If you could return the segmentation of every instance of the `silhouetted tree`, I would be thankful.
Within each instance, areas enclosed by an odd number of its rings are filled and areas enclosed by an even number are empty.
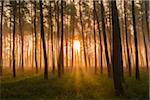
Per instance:
[[[13,56],[12,54],[13,58],[13,76],[15,79],[16,75],[16,71],[15,60],[15,41],[16,27],[16,8],[17,2],[15,1],[10,1],[11,6],[12,4],[13,12],[13,52],[12,50]]]
[[[12,65],[12,42],[11,44],[12,36],[12,31],[11,33],[12,29],[12,17],[11,19],[12,15],[12,10],[10,6],[10,19],[9,17],[10,21],[10,25],[9,23],[10,27],[10,69]]]
[[[146,64],[147,70],[149,65],[148,64],[148,51],[146,43],[146,36],[144,30],[145,29],[144,26],[144,14],[146,17],[145,13],[143,14],[142,15],[142,32],[144,43],[145,48],[145,52]],[[144,5],[141,4],[142,10],[144,13]],[[148,25],[146,21],[146,27]],[[146,19],[146,18],[145,17],[145,19]],[[148,31],[148,30],[147,29],[147,31]]]
[[[103,3],[101,0],[101,12],[102,24],[102,28],[104,39],[105,53],[106,57],[107,69],[108,73],[108,77],[112,76],[111,75],[111,66],[109,57],[108,52],[107,41],[106,30],[105,25],[104,12],[105,12],[104,9]]]
[[[127,51],[128,65],[129,76],[131,76],[131,63],[129,51],[129,46],[128,42],[129,44],[128,39],[128,30],[127,17],[127,11],[126,4],[127,4],[126,0],[124,0],[124,12],[125,16],[124,14],[125,23],[125,27],[126,41]]]
[[[37,28],[36,21],[36,16],[37,10],[36,12],[37,5],[36,0],[34,0],[34,26],[35,40],[35,61],[36,73],[38,73],[38,68],[37,55],[36,51],[37,47],[37,31],[36,26]]]
[[[116,5],[116,1],[111,1],[112,18],[112,22],[113,34],[113,60],[112,58],[113,62],[113,75],[114,85],[116,93],[116,95],[122,95],[123,93],[123,89],[121,79],[122,78],[121,75],[121,65],[122,67],[121,62],[121,58],[122,60],[121,55],[121,39],[120,35],[121,37],[119,23],[117,8]]]
[[[44,79],[48,79],[48,66],[47,59],[46,50],[45,37],[44,31],[43,18],[43,11],[42,4],[42,0],[39,1],[40,5],[40,26],[41,24],[40,28],[42,41],[44,54],[44,65],[45,63],[44,70]]]
[[[64,55],[63,44],[63,37],[64,33],[63,24],[63,0],[61,0],[61,45],[59,58],[58,67],[58,76],[61,77],[61,72],[65,71],[64,70],[64,57],[63,59]]]
[[[51,43],[52,57],[52,71],[54,74],[55,68],[55,64],[54,61],[55,63],[54,58],[54,52],[53,48],[54,50],[53,43],[53,26],[52,15],[52,11],[51,2],[49,0],[49,24],[51,37]]]
[[[59,45],[59,41],[60,31],[59,27],[60,29],[59,24],[59,2],[58,0],[55,4],[55,16],[57,27],[57,39],[58,37],[57,45]],[[60,61],[59,63],[60,55],[59,53],[58,58],[58,63],[57,61],[58,64],[57,65],[58,69],[57,67],[58,71],[58,76],[61,77],[61,66],[59,65]]]
[[[93,9],[94,7],[93,12],[93,25],[94,39],[94,43],[95,47],[94,45],[95,58],[95,74],[97,70],[97,59],[96,46],[96,35],[95,22],[96,18],[95,17],[96,9],[95,5],[95,1],[93,1]]]
[[[24,51],[23,45],[24,47],[24,42],[23,35],[24,37],[23,32],[22,21],[21,8],[21,0],[19,0],[19,30],[21,35],[22,45],[22,50],[21,48],[22,52],[22,60],[21,58],[22,62],[22,66],[21,64],[22,68],[22,72],[24,69],[24,62],[23,57],[24,59],[24,54],[23,49]]]
[[[71,21],[70,22],[72,23],[70,23],[72,26],[72,32],[71,30],[72,34],[72,68],[73,66],[73,62],[74,58],[73,60],[74,56],[74,50],[73,43],[75,31],[75,23],[74,25],[75,21],[75,17],[76,11],[75,13],[76,10],[75,9],[74,0],[73,1],[73,5],[72,3],[73,6],[71,16]]]
[[[3,11],[4,5],[4,1],[2,0],[1,3],[1,19],[0,32],[0,76],[2,76],[2,65],[3,67],[2,62],[2,47],[3,47],[2,43],[2,39],[3,27],[2,28],[3,24],[2,26],[3,22]]]
[[[149,0],[145,0],[143,1],[145,5],[145,13],[146,25],[147,32],[149,36],[147,37],[149,37],[149,41],[150,41],[150,37],[149,26],[149,12],[148,14],[149,10]]]
[[[101,59],[100,64],[101,62],[100,67],[101,73],[103,73],[103,69],[102,60],[103,59],[102,56],[102,41],[101,34],[100,25],[100,21],[96,10],[95,9],[95,13],[97,24],[97,28],[99,33],[100,45],[100,54],[101,52],[100,57],[100,61]]]
[[[135,55],[136,59],[136,63],[135,67],[136,65],[135,70],[136,76],[135,74],[136,78],[136,79],[140,79],[139,70],[139,64],[138,51],[138,39],[137,34],[138,36],[136,28],[136,24],[135,11],[135,5],[133,0],[132,3],[132,10],[133,24],[134,35],[135,49]]]
[[[34,16],[32,16],[34,11],[34,6],[33,8],[34,5],[32,4],[34,4],[32,0],[31,1],[31,11],[30,15],[31,19],[31,23],[33,23],[31,26],[31,36],[32,44],[34,44],[34,39],[33,39],[35,34],[34,33]],[[34,59],[34,54],[35,48],[34,50],[34,45],[33,45],[30,51],[31,61],[30,60],[31,64],[30,65],[32,66],[32,70],[34,66],[34,61],[33,63]]]
[[[87,68],[87,64],[86,55],[85,44],[84,31],[83,25],[82,16],[81,7],[82,1],[80,0],[79,3],[79,11],[80,19],[81,31],[83,44],[83,49],[84,55],[85,65]]]

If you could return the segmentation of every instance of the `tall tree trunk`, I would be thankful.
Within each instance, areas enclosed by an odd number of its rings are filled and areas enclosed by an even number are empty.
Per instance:
[[[12,35],[11,31],[13,30],[11,30],[12,26],[12,22],[11,24],[12,19],[11,16],[12,18],[11,14],[12,16],[12,10],[10,8],[10,68],[11,70],[12,60],[12,48],[11,43],[12,45],[11,39],[12,41]]]
[[[123,29],[124,25],[121,25],[120,24],[121,29],[120,27],[120,33],[123,33],[120,35],[121,45],[120,43],[121,55],[121,73],[122,81],[124,81],[124,71],[123,66],[124,68],[123,63],[123,59],[124,57],[124,62],[126,62],[126,60],[125,49],[123,49],[122,50],[122,46],[125,48],[124,37],[124,30]],[[121,18],[121,23],[123,24],[123,15]],[[123,58],[123,54],[124,52],[124,56]],[[122,1],[123,3],[123,0]],[[122,7],[122,9],[123,9],[123,8]]]
[[[138,51],[138,35],[136,29],[136,25],[135,12],[135,5],[133,0],[132,3],[132,10],[133,24],[134,36],[135,48],[135,52],[136,62],[136,66],[135,71],[136,75],[135,75],[137,80],[141,79],[140,78],[139,69],[139,64]]]
[[[104,13],[105,12],[104,9],[103,3],[101,0],[101,11],[102,15],[101,13],[102,23],[102,27],[104,39],[105,52],[107,65],[108,77],[111,77],[111,66],[109,57],[108,52],[107,41],[106,30],[105,26]]]
[[[33,23],[31,26],[31,38],[32,42],[31,49],[29,52],[30,52],[30,58],[31,56],[30,60],[31,58],[30,62],[32,62],[30,64],[33,70],[34,64],[34,50],[35,52],[34,47],[33,43],[34,45],[34,39],[33,41],[34,35],[34,17],[32,16],[33,14],[33,9],[34,11],[33,6],[32,0],[31,1],[31,11],[30,15],[31,19],[31,23]]]
[[[150,42],[150,38],[149,25],[149,12],[148,14],[149,10],[149,0],[142,1],[145,3],[145,13],[146,25],[147,32],[149,36],[148,37],[148,38]]]
[[[44,70],[44,79],[48,79],[48,68],[47,57],[46,50],[45,37],[44,31],[43,18],[43,11],[42,4],[42,0],[38,1],[40,2],[40,20],[41,24],[40,22],[41,26],[40,25],[41,29],[40,32],[41,30],[41,36],[43,45],[44,57],[44,65],[45,63]]]
[[[125,28],[126,40],[127,52],[128,64],[128,68],[129,76],[131,76],[131,63],[129,51],[129,46],[128,42],[129,44],[128,39],[128,31],[127,26],[128,28],[127,21],[127,11],[126,4],[127,4],[126,0],[124,0],[124,12],[125,16],[124,14],[125,24]]]
[[[109,14],[108,17],[109,15],[108,21],[109,19],[109,24],[107,26],[108,31],[109,35],[109,39],[110,49],[110,62],[112,59],[112,29],[111,25],[112,27],[111,18],[111,5],[109,0],[108,3],[109,7],[108,5],[109,10]]]
[[[116,95],[121,95],[123,94],[123,90],[121,78],[122,78],[121,75],[121,65],[122,67],[121,62],[121,58],[122,60],[121,55],[121,40],[120,36],[121,36],[120,32],[119,21],[117,9],[116,5],[116,1],[111,1],[112,16],[112,20],[113,36],[113,74],[114,86],[116,91]]]
[[[82,3],[81,0],[79,2],[79,8],[80,18],[81,30],[82,35],[83,47],[84,57],[85,63],[85,67],[87,67],[86,52],[85,47],[85,45],[84,32],[83,24],[82,19],[81,4]]]
[[[74,49],[73,45],[74,41],[73,43],[74,39],[75,26],[74,21],[75,23],[74,19],[75,21],[75,14],[71,15],[71,20],[72,24],[71,22],[72,28],[72,69],[74,65],[73,66],[73,61],[74,59],[73,60],[74,56]],[[74,4],[74,0],[73,1],[73,5],[76,6]]]
[[[144,30],[143,30],[144,28],[143,23],[142,26],[143,27],[142,29],[143,31],[142,35],[143,34],[144,43],[145,51],[146,64],[147,70],[149,68],[148,65],[149,67],[148,62],[148,52],[147,48],[145,35]]]
[[[88,49],[89,43],[91,43],[90,40],[91,40],[90,35],[87,35],[86,38],[85,38],[87,42],[86,43],[86,48]],[[91,59],[89,51],[87,50],[87,57],[89,58],[87,58],[89,65],[89,69],[91,66],[91,64],[90,57]],[[86,28],[90,28],[91,22],[90,21],[91,17],[91,13],[90,13],[88,15],[88,27]],[[89,8],[89,13],[90,11],[90,10]]]
[[[55,5],[56,12],[55,13],[55,17],[57,25],[57,40],[58,38],[57,43],[58,47],[57,48],[59,47],[59,35],[60,37],[59,33],[60,35],[59,22],[59,1],[57,1]],[[61,66],[59,64],[59,58],[60,58],[57,54],[58,60],[57,64],[58,62],[57,66],[58,66],[57,70],[58,68],[58,76],[61,77]]]
[[[3,27],[2,28],[3,24],[2,26],[3,22],[3,10],[4,6],[3,8],[4,4],[4,1],[2,0],[1,3],[1,19],[0,32],[0,76],[2,76],[2,71],[3,73],[2,69],[3,70],[2,66],[3,68],[2,61],[2,49],[3,51],[2,47],[3,47],[2,43],[2,39]]]
[[[23,59],[24,55],[23,57],[24,54],[23,49],[23,43],[24,45],[23,40],[23,28],[22,30],[23,26],[22,28],[22,22],[21,9],[21,1],[19,0],[19,30],[21,35],[22,45],[22,66],[21,64],[22,68],[22,71],[24,71],[24,63]]]
[[[64,51],[63,48],[64,50],[63,45],[63,36],[64,32],[62,31],[64,31],[63,26],[63,0],[61,0],[61,45],[59,58],[58,69],[58,76],[61,77],[61,72],[65,71],[64,70],[64,57],[63,59],[64,55]]]
[[[64,73],[64,29],[63,24],[64,26],[64,22],[63,19],[64,21],[63,12],[63,0],[61,0],[61,49],[62,57],[61,55],[62,62],[61,60],[62,64],[61,68],[62,66],[61,70],[62,68],[62,73]]]
[[[39,32],[39,47],[38,45],[39,49],[38,47],[39,55],[39,70],[43,69],[42,68],[41,63],[41,54],[42,56],[41,51],[41,34]]]
[[[10,1],[11,5],[12,3],[13,11],[13,52],[12,50],[13,54],[13,75],[14,79],[16,76],[16,72],[15,59],[15,41],[16,27],[16,6],[17,4],[16,3],[18,2],[14,1]]]
[[[67,29],[65,37],[67,38],[65,38],[66,40],[66,68],[68,68],[68,38],[69,30],[68,32],[69,28],[68,30],[69,27],[67,25],[66,29]],[[69,20],[68,16],[67,15],[67,21],[66,22],[69,26],[69,22],[68,24]]]
[[[95,74],[97,70],[97,58],[96,45],[96,35],[95,22],[96,18],[95,17],[96,12],[95,1],[93,1],[93,9],[94,7],[93,12],[93,25],[94,29],[93,27],[94,35],[94,41],[95,47],[94,45],[95,58]]]
[[[146,60],[146,64],[147,70],[149,66],[148,63],[148,51],[146,43],[146,37],[144,29],[145,29],[144,26],[144,14],[142,16],[142,30],[144,43],[145,49],[145,54]],[[141,5],[143,13],[144,11],[144,9],[142,8],[144,8],[142,4]],[[145,14],[145,16],[146,16],[146,15]],[[146,18],[145,19],[146,21]]]
[[[97,24],[97,28],[99,33],[100,45],[100,54],[101,52],[100,56],[101,62],[100,60],[101,65],[100,63],[100,69],[101,73],[103,73],[103,69],[102,60],[102,41],[101,36],[100,23],[97,13],[96,9],[95,12]]]
[[[52,70],[53,74],[55,70],[55,65],[54,61],[55,63],[54,58],[54,52],[53,47],[54,49],[53,44],[53,26],[52,15],[52,11],[51,2],[49,0],[49,8],[50,6],[49,11],[49,26],[51,30],[50,35],[51,33],[51,39],[52,53]]]
[[[37,37],[36,24],[36,9],[37,7],[36,0],[34,0],[34,26],[35,40],[35,61],[36,73],[38,73],[38,68],[37,55],[36,51],[37,47]]]

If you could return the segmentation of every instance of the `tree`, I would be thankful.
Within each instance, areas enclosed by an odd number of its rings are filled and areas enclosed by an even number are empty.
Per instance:
[[[128,39],[128,31],[127,26],[128,28],[127,21],[127,11],[126,4],[127,4],[126,0],[124,0],[124,12],[125,16],[124,14],[125,23],[125,27],[126,41],[127,51],[128,65],[129,76],[131,76],[131,63],[129,51],[129,46],[128,42],[129,44]]]
[[[57,37],[58,39],[57,44],[59,47],[59,37],[60,31],[59,27],[60,29],[59,24],[59,2],[58,0],[55,4],[55,18],[57,26]],[[61,71],[61,66],[59,64],[59,59],[60,57],[58,55],[58,65],[57,63],[58,69],[57,67],[58,71],[58,76],[61,77],[61,73],[60,69]],[[59,53],[59,55],[60,55],[60,54]]]
[[[124,62],[126,62],[126,55],[125,54],[127,54],[125,53],[125,49],[122,49],[123,46],[125,48],[125,43],[124,43],[124,24],[123,23],[124,23],[123,16],[120,17],[120,22],[121,22],[121,25],[120,25],[120,33],[121,33],[120,39],[121,39],[121,44],[120,45],[121,45],[120,48],[121,49],[121,64],[122,66],[121,66],[121,76],[123,81],[124,81],[124,69],[123,69],[123,58],[124,58]],[[122,4],[120,4],[122,10],[123,9],[123,5]],[[123,57],[123,54],[124,54],[124,57]],[[123,1],[122,1],[123,2]],[[122,13],[123,13],[123,12]],[[122,14],[123,15],[123,14]]]
[[[143,1],[145,5],[145,13],[146,25],[147,32],[149,36],[147,37],[149,37],[149,41],[150,41],[150,37],[149,28],[149,12],[148,14],[149,10],[149,2],[150,1],[147,0]]]
[[[121,45],[120,43],[121,56],[121,78],[123,82],[124,80],[124,75],[123,62],[123,53],[125,54],[125,49],[124,48],[124,52],[123,52],[122,47],[123,45],[125,47],[124,38],[123,25],[122,25],[119,27],[123,26],[122,27],[120,30],[120,32],[122,32],[121,36],[120,34]],[[121,19],[122,24],[123,24],[123,16]],[[124,58],[125,62],[126,62],[126,55],[125,55],[124,56],[125,60]]]
[[[146,42],[146,36],[144,30],[145,29],[144,26],[144,14],[142,14],[142,30],[143,32],[142,33],[144,41],[145,50],[146,64],[147,70],[148,68],[149,65],[148,64],[148,52]],[[144,13],[144,5],[141,4],[142,10]],[[146,27],[148,25],[147,21],[146,23]],[[145,16],[146,16],[146,15],[145,14]],[[146,18],[145,19],[146,21]],[[147,31],[148,31],[148,30],[147,29]]]
[[[80,18],[81,32],[82,36],[83,46],[84,57],[85,63],[85,67],[87,67],[87,63],[86,56],[85,44],[84,31],[82,18],[81,5],[82,1],[81,3],[81,0],[79,2],[79,10]]]
[[[2,46],[3,48],[2,43],[2,39],[3,27],[2,28],[3,24],[2,26],[3,22],[3,11],[4,5],[4,1],[2,0],[1,3],[1,19],[0,32],[0,76],[2,76],[2,65],[3,67],[2,62]]]
[[[11,44],[12,36],[12,31],[11,33],[12,29],[11,31],[12,25],[12,17],[11,19],[12,15],[12,10],[10,6],[10,19],[9,17],[10,21],[10,69],[12,65],[12,42]]]
[[[95,5],[95,1],[93,1],[93,9],[94,7],[93,12],[93,25],[94,29],[93,27],[94,35],[94,41],[95,47],[94,45],[95,58],[95,74],[97,70],[97,59],[96,46],[96,35],[95,22],[96,18],[95,17],[96,9]]]
[[[123,94],[123,90],[121,78],[121,65],[122,67],[121,62],[121,40],[120,35],[121,37],[120,33],[120,29],[119,24],[118,14],[116,5],[116,1],[111,1],[112,18],[112,22],[113,34],[113,60],[112,58],[113,62],[113,74],[114,86],[116,93],[116,95],[121,95]]]
[[[23,35],[24,37],[23,32],[22,21],[21,8],[21,0],[19,0],[19,30],[21,35],[22,45],[22,72],[24,69],[24,59],[23,61],[24,57],[24,51],[23,53],[24,47],[23,49],[24,43],[24,39]]]
[[[100,67],[101,73],[103,73],[103,69],[102,60],[103,59],[102,56],[102,40],[101,36],[100,23],[98,15],[96,10],[95,9],[95,13],[97,24],[97,28],[99,33],[100,45],[100,53],[101,51],[100,57],[101,61],[99,62],[101,62]]]
[[[139,64],[138,51],[138,39],[137,35],[136,26],[135,13],[135,5],[133,0],[132,2],[132,15],[133,19],[132,17],[133,23],[134,36],[135,48],[135,55],[136,59],[135,72],[136,79],[139,80],[140,79],[139,70]]]
[[[32,42],[32,44],[34,44],[34,38],[33,40],[34,36],[34,17],[32,16],[33,14],[34,9],[33,8],[33,2],[31,0],[31,11],[30,15],[31,19],[31,23],[33,23],[31,26],[31,34],[32,38],[31,36]],[[34,45],[33,45],[31,51],[30,49],[30,53],[31,59],[30,57],[31,61],[30,61],[31,63],[32,69],[33,67],[34,62],[33,64],[34,58],[34,54],[35,48],[34,50]]]
[[[15,79],[16,75],[16,71],[15,60],[15,41],[16,27],[16,8],[17,2],[15,1],[10,1],[11,6],[12,4],[13,12],[13,52],[12,50],[13,56],[12,54],[13,58],[13,76]]]
[[[88,23],[87,21],[88,25],[88,28],[91,29],[91,18],[90,20],[91,16],[91,9],[89,9],[88,12]],[[87,37],[86,35],[86,42],[87,40],[86,44],[86,48],[88,49],[89,43],[92,43],[90,42],[91,40],[90,33]],[[87,50],[87,57],[88,56],[87,60],[88,58],[89,67],[91,67],[91,64],[90,57],[91,59],[90,54],[89,52],[91,51]],[[85,7],[85,9],[86,9],[86,8]],[[86,12],[85,11],[85,13],[86,13]]]
[[[46,50],[45,37],[44,31],[43,18],[43,11],[42,4],[43,6],[42,1],[42,0],[39,1],[40,5],[40,26],[41,24],[40,29],[41,35],[43,47],[44,55],[44,65],[45,63],[44,70],[44,79],[48,79],[48,64],[47,59]]]
[[[111,57],[110,61],[111,61],[112,57],[112,29],[111,24],[112,26],[111,19],[111,6],[109,0],[108,2],[108,17],[106,19],[108,24],[106,24],[108,34],[110,34],[108,36],[110,48],[110,59]],[[106,14],[107,16],[107,13]]]
[[[37,5],[36,0],[34,0],[34,26],[35,40],[35,61],[36,73],[38,73],[38,68],[37,55],[36,51],[37,45],[37,33],[36,26],[37,28],[36,23],[36,14],[37,10],[36,12]]]
[[[65,40],[66,44],[66,68],[68,68],[68,40],[69,30],[68,32],[69,29],[67,24],[66,27],[66,31],[65,38],[66,42]],[[69,24],[68,22],[69,22],[68,18],[69,19],[67,15],[67,20],[66,23]]]
[[[105,52],[107,65],[108,77],[112,76],[111,75],[111,66],[109,57],[108,52],[107,41],[106,30],[105,26],[104,13],[105,12],[104,9],[103,3],[101,0],[101,12],[102,24],[102,28],[104,40]]]
[[[76,11],[75,13],[76,10],[75,9],[74,0],[73,1],[73,8],[70,10],[74,11],[71,13],[71,21],[70,22],[72,23],[70,23],[72,26],[72,68],[73,66],[73,61],[74,59],[73,60],[74,54],[74,50],[73,43],[74,37],[75,27],[75,23],[74,25],[75,21],[75,17]]]
[[[64,33],[63,24],[63,0],[61,0],[61,45],[59,57],[58,68],[58,76],[61,77],[61,70],[63,73],[64,69],[64,58],[63,60],[64,55],[63,44],[63,37]]]
[[[50,32],[51,36],[51,43],[52,49],[51,47],[52,53],[52,71],[54,74],[55,68],[55,64],[54,61],[55,63],[54,58],[54,52],[53,48],[54,50],[53,45],[53,26],[52,15],[52,11],[51,2],[49,0],[49,26],[51,30]]]

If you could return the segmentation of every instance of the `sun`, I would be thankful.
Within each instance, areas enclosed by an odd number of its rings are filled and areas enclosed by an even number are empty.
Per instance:
[[[75,51],[78,52],[80,52],[80,41],[78,40],[74,40],[73,46]]]

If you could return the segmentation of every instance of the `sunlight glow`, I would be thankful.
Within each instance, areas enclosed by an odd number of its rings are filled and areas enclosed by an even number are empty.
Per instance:
[[[78,40],[74,40],[73,46],[75,51],[78,52],[80,52],[80,41]]]

